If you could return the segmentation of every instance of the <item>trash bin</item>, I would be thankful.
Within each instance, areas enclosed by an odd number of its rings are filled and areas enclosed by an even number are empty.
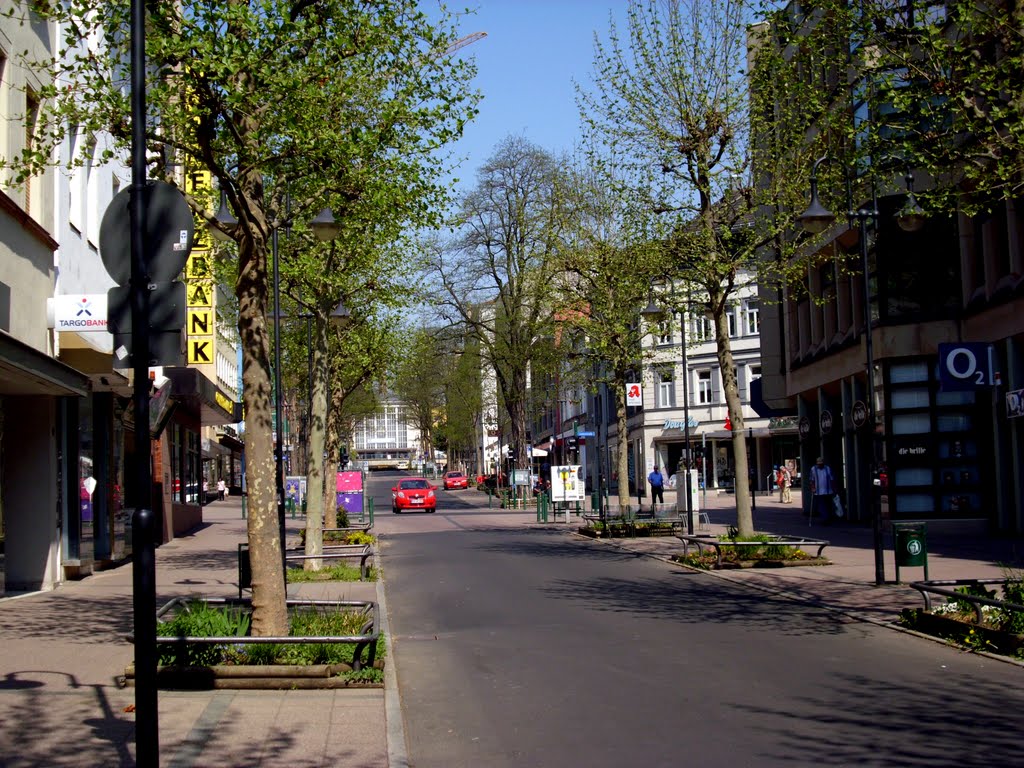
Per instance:
[[[893,522],[893,526],[895,546],[896,582],[900,583],[899,572],[900,567],[924,567],[926,581],[928,577],[926,523],[922,522]]]

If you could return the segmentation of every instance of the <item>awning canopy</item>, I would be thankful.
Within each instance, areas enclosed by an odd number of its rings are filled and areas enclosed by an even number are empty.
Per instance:
[[[86,396],[89,387],[88,378],[77,370],[0,331],[0,395],[35,395]]]
[[[223,392],[209,379],[194,368],[166,367],[163,374],[173,381],[172,395],[176,400],[186,403],[189,408],[199,412],[202,425],[207,426],[237,423],[241,421],[241,404],[235,402]]]

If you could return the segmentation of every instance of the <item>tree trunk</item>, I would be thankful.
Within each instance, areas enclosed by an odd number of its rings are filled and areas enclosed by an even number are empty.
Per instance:
[[[626,404],[626,386],[625,377],[617,378],[613,385],[615,394],[616,417],[618,433],[616,456],[616,461],[618,481],[618,495],[620,509],[624,512],[631,506],[631,499],[628,480],[629,474],[628,462],[629,452]]]
[[[306,556],[317,556],[323,554],[324,486],[325,469],[324,458],[327,407],[326,386],[328,371],[326,352],[327,342],[327,320],[319,315],[314,317],[313,364],[312,368],[313,378],[311,417],[309,435],[309,458],[307,472],[307,495],[305,552]],[[309,571],[321,570],[322,559],[306,559],[303,568]]]
[[[729,417],[732,427],[732,438],[735,472],[735,496],[737,517],[736,524],[739,536],[752,536],[754,532],[752,515],[751,492],[747,455],[747,449],[743,415],[736,374],[735,364],[731,349],[727,318],[724,311],[717,311],[723,305],[716,300],[712,305],[717,308],[714,313],[717,353]]]
[[[330,404],[327,417],[325,448],[327,457],[322,492],[322,501],[324,513],[324,529],[338,527],[337,510],[337,498],[335,472],[340,463],[340,402],[334,402],[341,399],[332,395],[328,400]]]
[[[288,624],[280,531],[277,508],[271,398],[272,387],[270,374],[269,341],[266,317],[266,253],[248,237],[239,241],[239,275],[235,290],[239,300],[238,330],[241,338],[244,400],[246,412],[246,447],[247,529],[252,579],[252,635],[257,636],[282,636],[288,633]]]

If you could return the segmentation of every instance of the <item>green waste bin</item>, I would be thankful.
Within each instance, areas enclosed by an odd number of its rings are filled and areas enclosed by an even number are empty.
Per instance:
[[[893,524],[895,547],[896,581],[900,582],[899,571],[901,567],[923,567],[925,580],[928,580],[926,523],[922,522],[902,522]]]

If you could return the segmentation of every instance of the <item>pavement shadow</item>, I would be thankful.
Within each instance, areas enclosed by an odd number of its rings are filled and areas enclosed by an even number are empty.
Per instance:
[[[101,642],[122,642],[133,626],[132,602],[122,595],[98,596],[68,591],[41,594],[9,603],[0,603],[0,636],[10,639],[38,638],[42,640],[61,640],[91,644]]]
[[[674,624],[715,625],[738,623],[746,625],[756,623],[759,628],[789,636],[799,636],[842,633],[844,625],[853,621],[818,608],[726,583],[699,573],[678,571],[657,579],[621,579],[610,577],[591,579],[562,579],[551,582],[540,589],[544,594],[554,599],[577,603],[591,610],[620,613],[635,618],[656,619]]]
[[[45,693],[47,683],[40,678],[56,673],[26,670],[8,674],[0,685],[3,690],[18,690],[18,694],[4,697],[3,718],[7,723],[31,726],[4,728],[0,740],[5,758],[0,759],[0,764],[29,768],[39,767],[96,765],[126,767],[136,765],[131,750],[135,732],[134,715],[123,712],[130,693],[113,696],[123,701],[112,701],[107,688],[97,685],[79,685],[73,676],[69,675],[69,692],[61,696],[59,707],[55,707],[53,696]]]
[[[814,694],[780,697],[768,708],[740,702],[729,704],[746,728],[766,731],[764,738],[755,741],[772,743],[772,751],[752,756],[754,763],[779,764],[791,761],[795,755],[814,755],[814,765],[833,766],[870,765],[917,766],[957,768],[1021,764],[1019,736],[1024,722],[1020,688],[1014,684],[1000,685],[983,681],[965,669],[959,674],[942,670],[915,684],[894,686],[861,675],[839,672],[832,677],[829,688]],[[1000,702],[998,716],[993,716],[993,703]],[[809,713],[815,717],[809,728]]]

